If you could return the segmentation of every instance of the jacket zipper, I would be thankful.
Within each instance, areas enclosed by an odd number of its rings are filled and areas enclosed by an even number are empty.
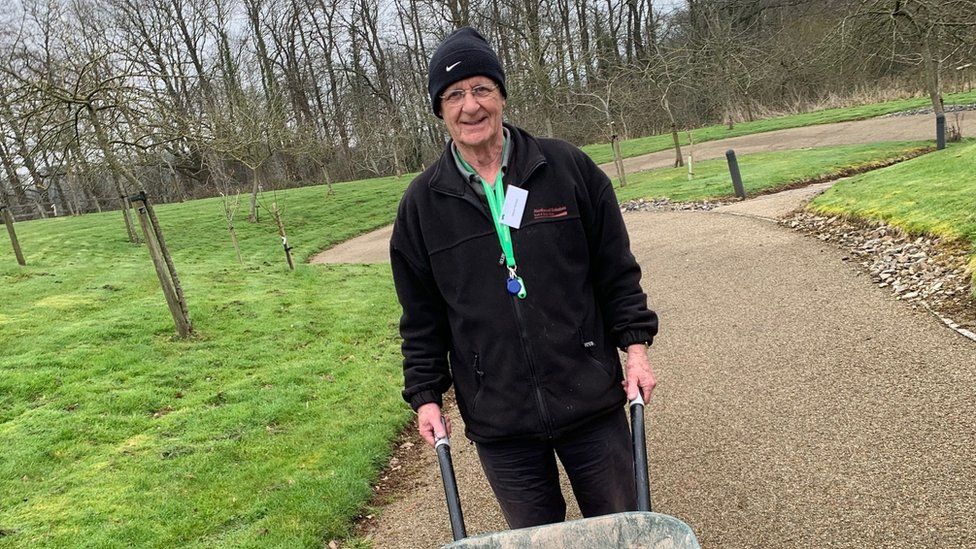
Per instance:
[[[533,387],[542,422],[546,432],[547,437],[551,439],[553,430],[552,425],[551,416],[541,391],[541,387],[529,347],[528,338],[525,328],[525,324],[521,309],[521,305],[517,296],[512,296],[514,310],[524,357],[529,369],[530,377]]]
[[[511,296],[524,357],[529,369],[530,377],[533,387],[540,415],[547,437],[551,439],[553,435],[553,429],[551,417],[548,407],[542,394],[541,386],[532,356],[521,305],[520,300],[516,295]],[[524,176],[524,180],[528,181],[529,178],[544,162],[539,162],[528,170]]]
[[[534,391],[541,421],[546,432],[547,437],[551,439],[553,431],[551,416],[542,394],[540,384],[530,350],[525,324],[518,296],[512,296],[513,302],[513,307],[519,332],[519,336],[524,358],[529,368],[530,377]],[[478,197],[468,198],[468,193],[466,192],[458,197],[478,206],[478,210],[491,222],[491,215],[486,207]],[[538,168],[545,164],[544,159],[533,165],[524,175],[524,182],[528,180]],[[504,261],[500,264],[504,267]]]

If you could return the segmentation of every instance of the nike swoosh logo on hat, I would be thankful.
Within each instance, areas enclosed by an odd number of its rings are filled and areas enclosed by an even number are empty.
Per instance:
[[[449,72],[458,65],[461,63],[459,62],[457,62],[453,64],[446,67],[446,72]]]

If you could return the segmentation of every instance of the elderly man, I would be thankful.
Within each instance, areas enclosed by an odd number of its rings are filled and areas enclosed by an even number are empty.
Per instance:
[[[468,439],[474,441],[485,473],[510,527],[519,528],[565,520],[565,503],[559,487],[556,455],[565,468],[582,512],[587,517],[635,509],[636,504],[630,435],[624,405],[641,391],[647,400],[656,382],[646,352],[657,330],[657,318],[640,287],[640,269],[633,254],[610,180],[582,151],[564,141],[536,138],[502,120],[506,101],[505,75],[497,56],[477,30],[465,27],[445,38],[430,60],[428,86],[434,114],[443,119],[451,139],[439,160],[412,182],[401,200],[390,245],[395,287],[401,304],[405,387],[403,395],[417,413],[420,433],[429,444],[450,433],[450,425],[441,424],[442,395],[453,385]],[[625,374],[622,370],[617,348],[627,352]]]

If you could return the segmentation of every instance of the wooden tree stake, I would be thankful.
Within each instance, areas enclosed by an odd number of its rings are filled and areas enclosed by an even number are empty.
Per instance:
[[[147,246],[169,308],[174,320],[177,331],[181,337],[187,337],[192,331],[192,326],[180,283],[153,210],[144,192],[128,198],[133,201],[142,202],[142,206],[137,207],[137,214]]]
[[[14,220],[10,212],[8,207],[4,205],[0,205],[0,214],[2,214],[3,221],[6,226],[7,230],[16,258],[19,265],[26,266],[26,264],[14,227]]]

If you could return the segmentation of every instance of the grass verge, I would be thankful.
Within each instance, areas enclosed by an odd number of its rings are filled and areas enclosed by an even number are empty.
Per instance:
[[[0,471],[0,545],[42,547],[105,546],[322,546],[323,540],[346,535],[354,515],[371,494],[370,481],[387,460],[389,445],[411,416],[398,395],[402,381],[397,326],[399,311],[387,265],[299,266],[289,273],[274,226],[267,214],[259,224],[237,223],[245,265],[238,265],[229,240],[219,198],[156,207],[183,282],[196,335],[184,341],[177,338],[146,249],[128,244],[119,212],[21,223],[16,225],[29,267],[19,269],[5,241],[0,247]],[[327,197],[323,186],[277,193],[298,261],[323,248],[390,222],[407,179],[386,178],[335,186],[335,195]]]
[[[17,227],[29,266],[19,269],[8,246],[0,247],[0,445],[0,545],[51,547],[78,546],[268,546],[311,547],[348,534],[351,520],[370,495],[370,483],[389,456],[389,445],[411,416],[398,395],[401,379],[396,321],[399,313],[387,265],[299,266],[289,273],[273,224],[266,217],[260,224],[237,223],[245,266],[238,265],[228,239],[219,198],[156,208],[185,288],[197,335],[187,340],[177,340],[145,248],[127,244],[119,212],[21,223]],[[299,262],[319,250],[390,222],[407,179],[386,178],[336,185],[334,197],[318,186],[278,192],[292,246]],[[749,191],[755,193],[909,153],[914,144],[888,144],[743,156],[742,169]],[[699,163],[697,179],[689,186],[683,170],[661,170],[636,175],[620,197],[667,196],[679,201],[730,195],[723,161]]]
[[[780,190],[791,186],[832,179],[886,165],[923,152],[927,144],[918,142],[887,142],[867,145],[851,145],[745,155],[738,159],[747,195]],[[695,179],[688,182],[686,167],[659,169],[628,175],[628,186],[616,190],[619,201],[625,201],[640,198],[667,198],[674,201],[693,201],[734,197],[734,192],[725,159],[716,159],[695,164]]]
[[[931,104],[930,99],[921,97],[853,107],[837,108],[740,123],[730,130],[723,124],[697,128],[692,131],[695,143],[792,128],[865,119],[915,108],[924,107]],[[673,148],[673,139],[670,133],[620,141],[621,155],[626,158]],[[609,143],[586,145],[583,149],[596,163],[600,164],[614,161]],[[945,95],[946,104],[965,104],[976,103],[976,91],[971,91]],[[678,135],[683,146],[688,144],[688,132],[682,132]]]
[[[898,227],[911,234],[926,234],[967,242],[976,254],[976,209],[972,206],[976,192],[976,143],[968,141],[901,164],[858,176],[839,183],[812,201],[808,208],[823,214],[848,216],[887,223]],[[970,267],[976,272],[976,255],[970,259]]]

